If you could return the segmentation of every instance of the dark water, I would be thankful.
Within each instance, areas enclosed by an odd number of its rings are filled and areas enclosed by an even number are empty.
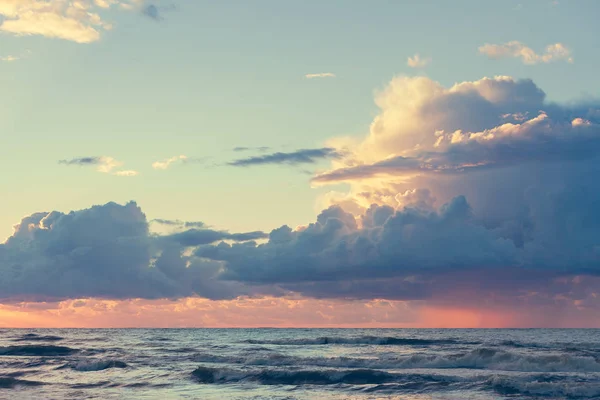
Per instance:
[[[0,399],[110,399],[114,398],[171,399],[420,399],[600,399],[600,330],[430,330],[342,329],[172,329],[106,330],[0,330]]]

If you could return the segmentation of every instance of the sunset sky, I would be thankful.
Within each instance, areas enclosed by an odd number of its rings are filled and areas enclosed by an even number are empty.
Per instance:
[[[600,82],[597,72],[600,61],[600,4],[597,0],[563,1],[394,1],[0,0],[0,250],[0,327],[232,327],[236,326],[379,327],[600,327]]]

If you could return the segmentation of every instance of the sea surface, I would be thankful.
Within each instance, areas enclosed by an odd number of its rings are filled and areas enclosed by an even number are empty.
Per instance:
[[[92,329],[18,330],[2,329],[0,333],[0,399],[327,399],[600,399],[600,330],[533,329],[529,330],[371,329]]]

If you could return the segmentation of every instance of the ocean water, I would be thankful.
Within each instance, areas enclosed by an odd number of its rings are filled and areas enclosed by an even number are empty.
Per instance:
[[[600,399],[600,330],[475,330],[397,329],[208,329],[20,330],[2,329],[0,333],[0,399],[338,399]]]

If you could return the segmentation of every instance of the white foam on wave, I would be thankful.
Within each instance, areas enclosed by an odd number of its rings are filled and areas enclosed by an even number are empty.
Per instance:
[[[74,370],[82,372],[86,372],[101,371],[108,369],[115,368],[127,368],[128,366],[125,362],[117,360],[88,360],[84,361],[81,361],[74,364],[67,366]]]

